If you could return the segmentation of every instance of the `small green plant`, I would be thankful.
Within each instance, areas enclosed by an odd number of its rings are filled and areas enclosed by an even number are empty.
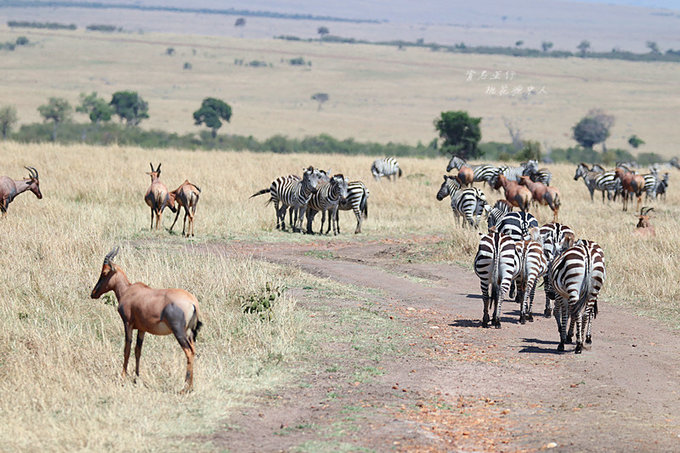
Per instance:
[[[277,298],[283,297],[283,290],[281,287],[275,286],[270,282],[266,282],[264,290],[246,295],[240,297],[241,305],[243,312],[250,314],[256,313],[259,314],[261,320],[272,320],[272,307]]]

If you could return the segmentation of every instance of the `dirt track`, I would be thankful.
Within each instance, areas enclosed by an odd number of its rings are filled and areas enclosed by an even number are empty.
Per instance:
[[[535,322],[519,325],[516,303],[505,301],[501,329],[481,329],[482,306],[477,278],[472,272],[450,264],[408,262],[409,242],[383,241],[357,244],[325,242],[311,245],[234,243],[208,246],[213,252],[242,255],[293,266],[320,277],[381,291],[374,301],[384,315],[413,329],[419,340],[409,344],[408,352],[384,355],[378,363],[384,373],[367,382],[352,382],[352,371],[373,362],[341,341],[346,334],[341,323],[334,323],[339,342],[320,346],[320,371],[304,379],[307,385],[281,389],[229,421],[231,427],[215,435],[215,445],[234,451],[355,450],[360,447],[378,451],[511,451],[551,449],[558,451],[680,451],[680,379],[678,335],[650,321],[603,302],[593,328],[593,346],[580,355],[573,354],[573,345],[561,354],[556,352],[558,336],[554,319],[543,318],[543,292],[538,290],[534,306]],[[313,312],[317,306],[356,307],[352,300],[324,301],[301,289],[294,292],[302,306]],[[336,424],[347,421],[347,407],[362,408],[351,427],[339,432],[337,443],[317,443]],[[323,363],[339,349],[345,349],[350,359],[338,370],[328,370]],[[342,395],[341,399],[328,399],[329,389]]]

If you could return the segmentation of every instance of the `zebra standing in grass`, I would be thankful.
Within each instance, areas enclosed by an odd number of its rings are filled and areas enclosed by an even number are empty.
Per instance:
[[[574,320],[576,328],[576,343],[575,354],[582,353],[584,330],[589,334],[593,318],[597,311],[597,297],[605,279],[605,272],[604,255],[600,246],[594,242],[581,240],[574,244],[573,236],[565,236],[566,245],[575,244],[563,251],[554,261],[550,269],[551,279],[551,285],[556,294],[555,317],[560,335],[560,343],[557,351],[564,351],[564,345],[571,342],[567,330],[567,322],[570,316]],[[591,343],[591,338],[587,337],[586,342]]]
[[[355,234],[361,233],[362,218],[368,218],[368,210],[367,201],[370,193],[362,181],[350,181],[347,186],[347,195],[345,199],[340,201],[338,211],[343,210],[353,210],[357,220],[357,225],[355,230]],[[339,221],[339,212],[336,212],[336,224],[338,228],[338,234],[340,230]]]
[[[480,279],[480,284],[484,307],[482,326],[488,328],[490,305],[493,311],[492,325],[497,328],[501,328],[500,319],[502,302],[509,292],[512,279],[516,271],[518,261],[515,249],[515,242],[510,236],[498,233],[489,233],[481,236],[477,253],[474,262],[474,269],[476,274]],[[489,287],[491,287],[491,291],[489,295]]]
[[[453,156],[450,160],[446,170],[448,172],[455,168],[459,170],[463,166],[469,166],[473,171],[473,182],[482,182],[490,185],[490,182],[494,176],[498,173],[498,167],[489,164],[473,165],[468,165],[465,160],[457,156]]]
[[[650,198],[656,199],[657,191],[658,186],[661,180],[659,176],[657,171],[652,171],[651,173],[643,175],[645,182],[644,190],[646,194],[645,199],[647,200]]]
[[[574,180],[578,180],[578,178],[582,177],[591,197],[591,201],[594,201],[594,191],[598,190],[602,192],[602,200],[604,204],[605,191],[606,192],[609,200],[615,197],[619,190],[620,182],[615,176],[615,172],[613,170],[609,171],[596,171],[589,169],[585,163],[580,163],[576,170],[574,177]]]
[[[380,159],[376,159],[373,163],[371,167],[371,171],[375,179],[379,181],[382,176],[386,177],[389,180],[396,180],[396,177],[401,177],[403,173],[395,157],[387,157]]]
[[[534,172],[538,171],[537,165],[537,161],[532,160],[517,167],[510,167],[505,165],[498,167],[498,174],[503,174],[507,180],[512,181],[519,182],[521,177],[522,176],[529,175]]]
[[[317,212],[322,212],[321,227],[318,234],[323,234],[323,226],[325,221],[326,213],[328,211],[328,227],[326,234],[330,232],[333,223],[335,222],[334,234],[336,235],[340,232],[337,226],[337,212],[340,201],[346,197],[348,193],[348,185],[347,181],[342,174],[337,174],[332,176],[329,182],[319,186],[316,192],[312,194],[306,208],[307,222],[307,234],[313,234],[312,227],[313,219]]]
[[[498,224],[501,220],[508,212],[512,212],[513,208],[511,204],[506,200],[500,198],[495,204],[489,211],[487,217],[487,224],[490,233],[493,227],[497,227]]]
[[[515,246],[518,261],[518,265],[513,279],[516,285],[516,302],[520,304],[520,323],[525,324],[527,320],[533,323],[532,309],[537,279],[546,274],[547,268],[547,261],[545,257],[541,240],[540,230],[537,228],[532,228],[529,232],[531,239],[517,242]]]
[[[281,222],[281,229],[285,231],[285,218],[286,208],[291,207],[297,214],[296,219],[292,226],[293,231],[301,231],[297,224],[302,224],[304,212],[307,204],[313,193],[316,192],[319,182],[323,177],[323,173],[311,166],[303,173],[302,180],[288,179],[285,182],[279,189],[276,195],[282,206],[279,209],[278,216]]]
[[[655,189],[655,198],[658,196],[665,200],[666,196],[667,187],[668,187],[669,174],[667,171],[659,181]]]
[[[279,200],[278,195],[284,185],[288,184],[288,181],[300,181],[300,177],[296,175],[289,175],[276,178],[267,189],[263,189],[253,194],[250,198],[267,193],[271,194],[267,204],[274,203],[275,212],[277,224],[276,225],[276,229],[280,229],[282,224],[279,215]],[[285,225],[283,225],[283,226],[285,230]]]
[[[549,223],[540,227],[540,233],[542,240],[544,253],[548,262],[548,266],[551,266],[553,261],[561,252],[561,247],[568,233],[571,237],[575,237],[574,231],[568,226],[558,223]],[[547,272],[544,279],[545,301],[545,305],[544,316],[548,318],[552,316],[552,302],[555,298],[554,293],[550,286],[550,277]]]
[[[484,193],[480,190],[476,188],[468,188],[462,189],[456,178],[448,175],[444,175],[444,180],[436,196],[437,200],[441,201],[447,196],[451,196],[451,207],[456,219],[461,218],[461,226],[467,221],[471,227],[477,228],[481,219],[482,214],[490,209]]]

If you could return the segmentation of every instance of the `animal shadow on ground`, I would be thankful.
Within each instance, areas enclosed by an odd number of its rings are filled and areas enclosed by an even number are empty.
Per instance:
[[[526,344],[523,348],[519,350],[519,353],[547,354],[560,355],[564,353],[564,352],[557,351],[557,345],[560,343],[556,341],[550,341],[542,340],[534,338],[523,338],[523,342]],[[538,345],[551,345],[548,347],[542,347]]]

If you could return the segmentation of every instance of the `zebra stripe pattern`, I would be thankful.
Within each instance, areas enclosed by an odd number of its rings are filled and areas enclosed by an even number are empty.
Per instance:
[[[548,186],[549,186],[552,180],[552,173],[546,168],[540,168],[534,172],[529,175],[532,181],[536,182],[540,182]]]
[[[538,222],[532,214],[519,211],[521,212],[508,212],[500,221],[498,225],[498,232],[509,235],[513,240],[518,241],[526,240],[530,239],[529,232],[530,228],[539,228]]]
[[[490,210],[487,217],[487,224],[490,233],[493,227],[497,227],[498,224],[501,220],[507,213],[512,211],[512,205],[505,200],[501,199],[496,202],[496,203]]]
[[[597,297],[603,285],[606,275],[605,271],[604,254],[600,246],[596,242],[580,240],[557,257],[550,268],[551,284],[556,294],[555,317],[560,335],[560,343],[557,351],[564,351],[564,345],[571,342],[571,338],[569,338],[566,325],[570,316],[574,321],[576,329],[576,344],[575,353],[582,353],[584,330],[589,335],[592,322],[597,310]],[[588,342],[592,341],[588,337]]]
[[[330,232],[333,223],[335,223],[334,234],[338,235],[337,220],[337,212],[340,201],[347,196],[347,181],[342,174],[337,174],[332,177],[329,182],[319,186],[316,192],[312,194],[307,205],[307,234],[313,234],[312,227],[313,219],[317,212],[322,212],[321,228],[318,233],[323,234],[323,226],[325,222],[326,212],[328,212],[328,227],[326,234]]]
[[[493,312],[492,325],[497,328],[501,328],[500,317],[502,302],[509,292],[511,281],[516,272],[517,264],[517,257],[515,249],[515,242],[510,236],[497,233],[492,233],[481,236],[477,253],[474,262],[474,269],[476,274],[480,279],[480,285],[484,307],[482,326],[487,328],[490,320],[488,309],[492,308]],[[489,295],[489,286],[492,290]]]
[[[547,273],[547,261],[544,255],[542,243],[535,239],[540,239],[540,234],[538,229],[531,229],[534,234],[532,240],[516,242],[515,248],[518,260],[518,266],[515,273],[514,280],[516,287],[516,302],[520,303],[520,323],[525,324],[527,320],[533,323],[532,309],[537,279]]]
[[[275,228],[280,230],[281,226],[279,215],[279,200],[278,195],[280,191],[282,186],[286,184],[288,180],[293,180],[298,181],[301,179],[296,175],[289,175],[287,176],[283,176],[276,179],[271,183],[269,188],[261,190],[250,196],[250,198],[261,195],[266,193],[270,193],[270,198],[266,204],[272,203],[274,204],[276,219],[277,223]],[[285,224],[284,227],[285,230]]]
[[[646,199],[653,198],[651,199],[656,199],[657,192],[657,188],[661,180],[657,172],[653,172],[648,174],[643,175],[645,182],[644,190],[646,193]]]
[[[362,219],[368,217],[368,211],[367,200],[370,194],[370,193],[362,181],[352,181],[348,183],[347,190],[347,195],[345,199],[340,201],[338,210],[353,210],[357,220],[357,225],[355,230],[355,234],[361,233]],[[336,212],[336,224],[338,228],[338,232],[340,231],[339,220],[339,216]]]
[[[276,197],[280,202],[282,206],[278,209],[278,216],[281,222],[281,229],[285,232],[285,214],[287,206],[292,208],[291,214],[296,211],[297,217],[292,225],[293,231],[299,231],[298,224],[302,224],[304,212],[307,204],[312,195],[317,189],[319,181],[323,178],[323,173],[310,166],[303,174],[302,180],[291,178],[285,179],[276,193]]]
[[[397,176],[401,177],[403,172],[398,163],[395,157],[387,157],[380,159],[376,159],[373,163],[371,167],[371,171],[375,179],[379,181],[381,177],[385,177],[389,180],[394,180]]]
[[[440,202],[447,196],[451,195],[451,207],[456,219],[461,218],[461,225],[464,225],[466,220],[471,227],[477,228],[481,219],[481,215],[488,209],[488,205],[485,194],[480,190],[476,188],[469,188],[461,189],[457,180],[453,177],[444,174],[444,181],[437,194],[437,198]]]
[[[561,252],[561,248],[566,236],[576,237],[574,231],[568,226],[558,223],[549,223],[540,227],[540,233],[543,244],[544,254],[548,262],[548,267]],[[548,318],[552,315],[552,302],[555,298],[554,293],[551,287],[549,275],[546,273],[544,278],[545,304],[544,316]]]

